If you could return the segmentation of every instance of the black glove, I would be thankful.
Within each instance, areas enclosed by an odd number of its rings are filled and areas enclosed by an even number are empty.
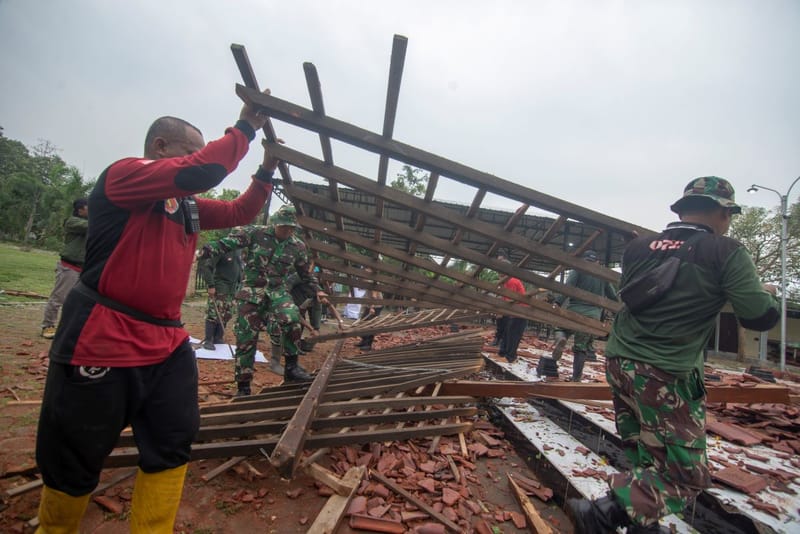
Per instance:
[[[270,172],[259,166],[259,167],[255,174],[253,175],[254,179],[264,183],[271,183],[274,187],[280,184],[282,180],[274,178],[274,170]]]

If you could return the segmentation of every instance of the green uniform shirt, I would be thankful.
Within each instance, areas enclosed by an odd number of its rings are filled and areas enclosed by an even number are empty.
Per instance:
[[[611,283],[583,273],[573,269],[568,276],[565,285],[575,287],[607,298],[613,300],[617,300],[617,294]],[[594,319],[601,320],[602,308],[574,298],[567,299],[562,294],[555,298],[556,303],[566,309]],[[562,304],[566,300],[566,305]]]
[[[628,246],[623,254],[621,287],[676,253],[677,248],[695,232],[706,232],[686,254],[673,285],[658,302],[634,315],[626,307],[616,316],[606,349],[608,357],[619,356],[648,363],[674,374],[685,374],[694,369],[702,370],[703,361],[702,352],[712,334],[716,317],[727,301],[731,302],[736,316],[745,328],[764,331],[772,328],[780,317],[778,300],[763,288],[752,260],[743,246],[736,240],[723,236],[717,236],[706,226],[684,223],[672,223],[659,236],[634,239]]]
[[[209,288],[215,288],[216,292],[221,295],[234,295],[238,289],[240,282],[242,270],[242,263],[239,248],[225,253],[217,254],[212,257],[201,260],[198,264],[198,270],[200,274]]]
[[[64,229],[65,233],[64,240],[64,246],[61,251],[60,256],[63,260],[73,264],[82,265],[85,259],[86,245],[86,236],[88,228],[88,219],[74,215],[67,218],[64,223]]]

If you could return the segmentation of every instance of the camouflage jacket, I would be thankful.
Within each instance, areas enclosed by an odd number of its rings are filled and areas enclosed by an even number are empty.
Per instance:
[[[301,239],[293,235],[283,241],[278,241],[274,233],[274,227],[251,225],[234,231],[226,237],[208,244],[204,248],[204,252],[213,255],[227,252],[236,248],[241,248],[243,253],[243,286],[236,297],[253,303],[258,303],[276,293],[285,293],[289,291],[287,279],[291,273],[296,273],[303,282],[309,284],[317,291],[321,290],[317,278],[311,275],[307,247]]]

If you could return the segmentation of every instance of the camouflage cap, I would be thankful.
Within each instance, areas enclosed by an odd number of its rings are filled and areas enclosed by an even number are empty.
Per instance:
[[[269,219],[269,223],[274,226],[291,226],[296,227],[298,226],[296,210],[293,206],[284,205],[275,212]]]
[[[671,205],[670,209],[674,212],[679,214],[683,205],[692,198],[708,198],[714,201],[723,207],[729,208],[732,213],[741,213],[741,207],[735,203],[735,193],[731,184],[726,180],[722,178],[713,176],[697,178],[693,180],[685,187],[683,197]]]

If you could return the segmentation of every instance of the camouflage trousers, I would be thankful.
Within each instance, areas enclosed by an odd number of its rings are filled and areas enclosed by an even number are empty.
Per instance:
[[[705,419],[705,390],[702,375],[696,370],[686,377],[678,377],[645,363],[618,357],[608,357],[606,375],[612,389],[617,429],[622,440],[626,455],[633,465],[632,471],[612,475],[609,484],[618,501],[623,504],[633,522],[644,527],[651,524],[666,514],[682,512],[688,501],[710,485],[711,481],[707,465]]]
[[[232,318],[236,302],[233,294],[223,294],[217,293],[213,296],[208,295],[207,303],[206,321],[218,323],[225,327]],[[221,317],[218,318],[217,309]]]
[[[556,330],[555,334],[554,334],[556,342],[561,338],[568,339],[574,334],[573,347],[573,352],[581,352],[592,353],[594,352],[593,343],[595,337],[590,334],[578,331],[562,330]]]
[[[299,321],[299,311],[288,292],[271,292],[269,296],[256,304],[246,300],[238,300],[238,314],[234,329],[236,340],[235,363],[235,378],[237,382],[246,382],[251,380],[254,372],[254,364],[259,332],[266,329],[272,345],[282,346],[284,355],[295,356],[299,353],[297,345],[301,337],[302,327]]]

